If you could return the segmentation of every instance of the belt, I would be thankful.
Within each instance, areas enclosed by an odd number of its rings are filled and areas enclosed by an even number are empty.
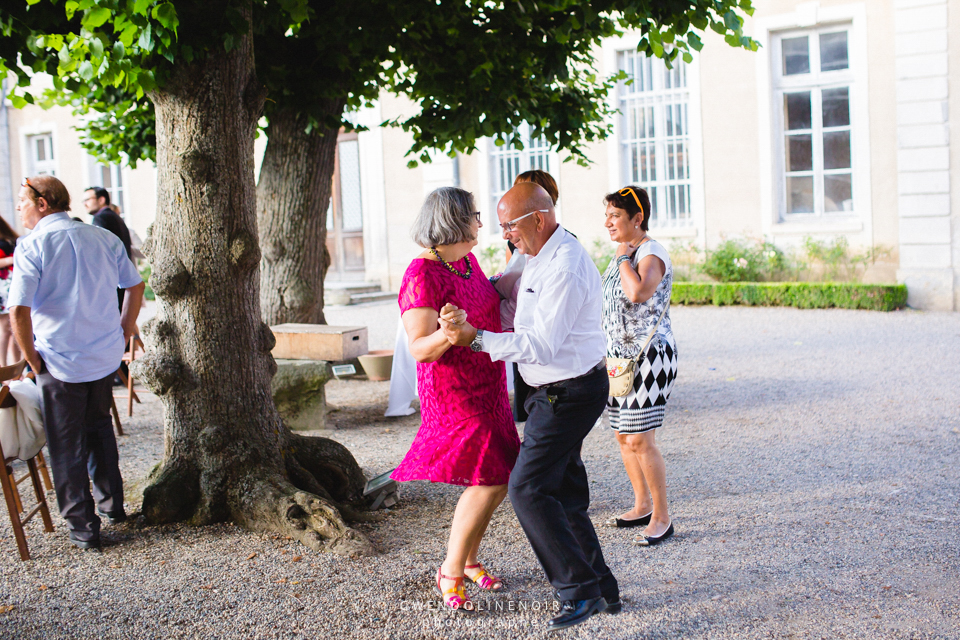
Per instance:
[[[601,361],[587,372],[579,376],[537,386],[530,385],[532,389],[539,390],[551,387],[563,386],[568,383],[576,381],[587,377],[599,370],[606,370],[606,362],[605,359]]]

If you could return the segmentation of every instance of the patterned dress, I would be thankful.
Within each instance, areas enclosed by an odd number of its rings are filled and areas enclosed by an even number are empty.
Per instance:
[[[508,398],[504,362],[492,362],[487,352],[474,353],[469,347],[452,346],[436,362],[417,364],[417,384],[421,407],[422,423],[408,452],[399,466],[390,476],[397,481],[426,480],[464,486],[506,484],[519,452],[520,442]],[[470,279],[464,279],[450,272],[437,260],[415,259],[404,274],[399,297],[401,313],[413,308],[428,307],[439,310],[448,302],[467,311],[469,323],[478,328],[495,332],[501,332],[499,295],[482,272],[472,252],[468,257],[474,267]],[[462,273],[468,269],[466,258],[451,264]]]
[[[632,257],[630,263],[635,271],[640,260],[649,255],[654,255],[662,260],[665,266],[665,273],[652,297],[644,303],[632,303],[623,291],[620,272],[614,259],[603,276],[603,328],[607,338],[607,357],[633,358],[638,355],[670,298],[672,289],[673,271],[668,252],[653,239],[641,244]],[[611,428],[622,433],[640,433],[662,426],[666,402],[669,397],[677,371],[677,351],[668,309],[635,372],[633,389],[624,397],[608,397],[607,405]]]

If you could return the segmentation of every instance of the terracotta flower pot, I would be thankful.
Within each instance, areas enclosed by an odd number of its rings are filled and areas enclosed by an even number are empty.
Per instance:
[[[369,380],[376,381],[390,380],[393,358],[393,350],[376,350],[366,353],[368,354],[357,356]]]

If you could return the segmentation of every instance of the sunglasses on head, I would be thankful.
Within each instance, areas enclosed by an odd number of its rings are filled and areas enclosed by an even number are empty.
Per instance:
[[[641,216],[645,215],[643,207],[636,192],[630,187],[625,187],[618,191],[618,195],[625,196],[629,194],[632,195],[640,209]]]
[[[29,178],[25,178],[23,184],[20,186],[26,186],[33,190],[37,197],[40,198],[46,199],[44,195],[34,186],[30,183]]]

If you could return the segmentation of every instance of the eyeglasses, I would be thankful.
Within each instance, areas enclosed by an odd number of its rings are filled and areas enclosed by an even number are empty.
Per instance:
[[[545,213],[550,210],[534,210],[509,222],[503,223],[499,225],[505,232],[512,232],[516,226],[519,221],[532,215],[536,213]]]
[[[481,220],[481,212],[477,211],[472,213],[474,214],[473,215],[476,219],[477,223],[482,223]]]
[[[625,196],[628,194],[632,195],[640,209],[641,216],[645,216],[644,212],[643,207],[636,192],[630,187],[625,187],[617,192],[618,195]]]
[[[25,178],[23,184],[20,186],[24,186],[28,187],[34,191],[38,198],[42,198],[46,199],[44,195],[35,187],[29,182],[29,178]]]

